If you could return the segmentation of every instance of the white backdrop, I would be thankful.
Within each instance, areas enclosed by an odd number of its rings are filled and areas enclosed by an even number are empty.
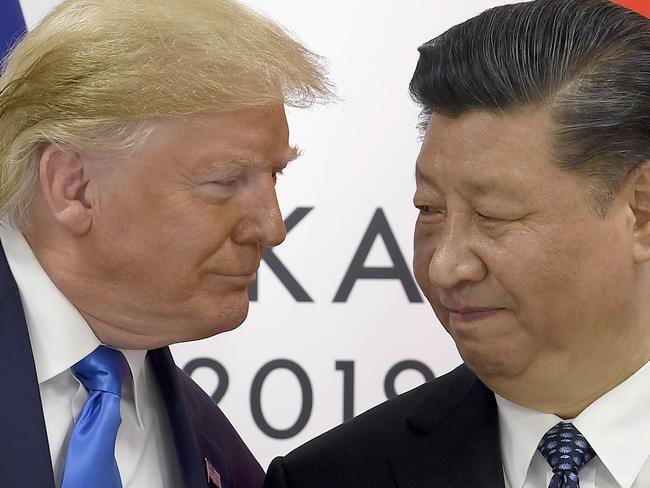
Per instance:
[[[249,5],[279,21],[310,48],[329,59],[331,72],[342,103],[289,113],[292,142],[304,149],[304,156],[279,179],[278,192],[285,218],[292,214],[296,224],[274,255],[298,283],[287,287],[288,277],[277,278],[278,263],[263,263],[258,276],[257,298],[244,325],[235,331],[202,341],[172,347],[178,365],[196,367],[193,376],[216,399],[265,468],[270,460],[322,432],[386,399],[385,382],[399,394],[423,382],[423,366],[439,376],[461,363],[454,346],[425,302],[406,285],[414,283],[410,273],[400,273],[400,279],[357,279],[350,292],[333,301],[346,275],[359,276],[363,267],[398,268],[401,255],[410,269],[412,256],[412,229],[416,214],[411,202],[414,185],[414,163],[420,144],[416,128],[418,109],[408,96],[408,84],[417,60],[417,46],[452,26],[492,6],[509,2],[501,0],[403,0],[246,0]],[[58,0],[21,0],[27,26],[31,28]],[[356,271],[347,272],[366,234],[366,249],[358,257]]]

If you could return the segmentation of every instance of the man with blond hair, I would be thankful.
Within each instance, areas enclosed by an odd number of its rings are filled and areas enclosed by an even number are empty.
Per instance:
[[[253,488],[262,484],[263,471],[223,414],[197,385],[175,366],[167,345],[207,337],[239,326],[248,312],[248,286],[254,281],[264,247],[280,244],[286,233],[275,195],[276,176],[298,152],[289,145],[284,105],[307,106],[330,95],[320,60],[273,23],[231,0],[65,0],[21,40],[6,60],[0,82],[0,391],[0,470],[2,487],[218,487]]]

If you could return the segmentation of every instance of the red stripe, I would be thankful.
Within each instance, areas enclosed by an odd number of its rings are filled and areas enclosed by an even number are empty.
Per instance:
[[[611,0],[615,3],[619,4],[637,12],[649,18],[650,18],[650,0]]]

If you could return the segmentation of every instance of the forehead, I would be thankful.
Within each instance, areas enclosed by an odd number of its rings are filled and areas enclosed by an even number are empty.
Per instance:
[[[277,106],[220,113],[208,113],[180,118],[168,119],[156,122],[151,133],[140,150],[141,159],[154,161],[161,171],[165,167],[183,169],[189,171],[201,171],[229,163],[250,164],[269,166],[281,165],[295,158],[297,152],[289,146],[289,132],[283,106]]]
[[[256,156],[270,158],[284,158],[288,150],[289,129],[283,105],[276,105],[266,107],[250,108],[229,112],[203,114],[189,118],[186,122],[192,138],[204,138],[203,145],[213,145],[221,147],[234,153],[240,153],[244,156],[250,154],[252,159]]]
[[[540,109],[511,113],[473,112],[454,117],[434,114],[428,126],[418,159],[416,173],[419,183],[441,184],[460,183],[465,190],[474,194],[485,194],[506,186],[525,185],[526,181],[555,178],[560,170],[553,162],[551,136],[552,132],[550,117],[546,111]]]

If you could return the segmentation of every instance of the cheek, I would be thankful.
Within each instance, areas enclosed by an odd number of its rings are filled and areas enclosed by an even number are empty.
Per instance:
[[[106,187],[100,195],[96,213],[93,224],[105,246],[117,248],[121,248],[129,254],[133,253],[141,259],[144,253],[144,249],[155,243],[154,235],[165,233],[167,220],[164,214],[165,209],[163,196],[157,183],[145,186],[141,184],[140,180],[125,180],[117,177],[116,180]],[[142,178],[141,174],[133,177]]]
[[[580,255],[571,243],[564,245],[560,242],[552,240],[544,241],[530,240],[518,243],[519,252],[514,251],[510,254],[502,258],[501,266],[503,270],[500,280],[504,286],[515,299],[516,312],[531,320],[538,320],[546,314],[564,307],[564,303],[573,297],[576,277],[580,275],[582,266]]]
[[[98,260],[98,267],[111,276],[111,281],[117,281],[128,287],[135,286],[150,289],[166,290],[165,294],[171,293],[171,290],[190,286],[196,280],[201,264],[223,245],[224,231],[215,218],[210,217],[215,213],[208,207],[200,208],[172,199],[158,198],[154,200],[133,201],[133,199],[117,200],[108,212],[100,216],[97,222],[94,254]]]
[[[520,323],[539,340],[549,341],[562,348],[567,342],[585,334],[585,328],[595,329],[608,322],[629,288],[631,276],[625,265],[625,257],[610,251],[616,248],[618,236],[610,233],[601,233],[575,226],[562,232],[546,234],[550,239],[530,240],[518,255],[509,259],[510,267],[503,267],[507,272],[501,279],[514,298]],[[602,243],[608,244],[605,249]]]

